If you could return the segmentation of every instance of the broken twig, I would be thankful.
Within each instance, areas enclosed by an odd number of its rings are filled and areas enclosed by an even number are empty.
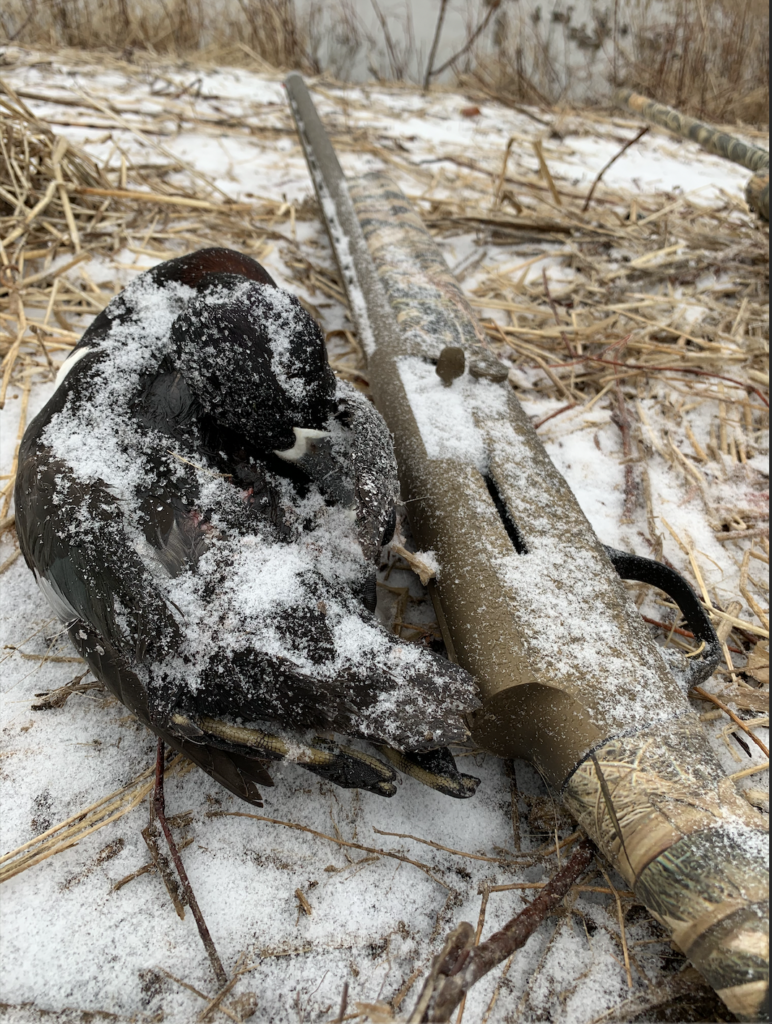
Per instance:
[[[627,141],[615,155],[605,164],[596,177],[588,193],[582,208],[583,213],[587,211],[591,202],[597,186],[600,182],[604,175],[622,155],[645,135],[649,132],[649,127],[646,126],[639,130],[635,137]]]
[[[228,978],[196,899],[165,815],[165,806],[163,785],[164,771],[164,741],[159,738],[157,749],[154,801],[154,810],[167,842],[186,898],[197,925],[199,933],[210,960],[219,985],[223,987],[228,985]]]
[[[451,1014],[475,983],[522,946],[547,916],[561,901],[574,883],[587,868],[594,857],[594,848],[588,839],[579,843],[571,857],[560,871],[555,875],[531,904],[481,945],[470,949],[473,933],[472,926],[465,922],[451,934],[440,958],[435,963],[427,983],[432,985],[430,996],[426,999],[426,984],[410,1021],[448,1022]],[[455,960],[450,966],[446,961],[454,953]],[[419,1018],[415,1014],[423,1005],[423,1013]]]

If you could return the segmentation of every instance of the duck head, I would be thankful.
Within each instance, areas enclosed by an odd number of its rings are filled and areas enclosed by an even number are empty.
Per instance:
[[[295,297],[267,282],[247,279],[238,273],[205,272],[196,283],[197,295],[172,325],[171,356],[200,404],[202,411],[219,425],[240,434],[251,447],[264,452],[291,449],[296,443],[296,430],[320,431],[333,408],[336,382],[328,363],[322,331]]]
[[[169,389],[183,387],[205,422],[206,447],[215,452],[229,451],[237,466],[245,455],[278,466],[277,457],[291,474],[300,471],[302,479],[314,481],[327,503],[350,510],[366,560],[375,561],[388,536],[398,490],[394,457],[387,429],[369,401],[352,387],[337,382],[329,365],[322,331],[296,298],[277,287],[264,269],[248,257],[226,250],[204,250],[157,267],[152,273],[156,284],[179,283],[195,290],[171,328],[169,355],[174,371],[163,384],[165,401]]]

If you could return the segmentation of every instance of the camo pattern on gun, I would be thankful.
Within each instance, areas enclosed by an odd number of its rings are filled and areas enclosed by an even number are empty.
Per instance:
[[[757,815],[716,760],[705,756],[704,736],[699,722],[689,716],[626,736],[617,736],[596,749],[571,776],[562,792],[565,806],[612,861],[653,916],[672,932],[673,939],[740,1020],[762,1020],[769,981],[768,944],[768,837]]]
[[[603,611],[603,638],[585,615],[577,622],[579,631],[570,642],[554,644],[555,619],[551,617],[540,628],[532,573],[514,580],[512,563],[480,512],[483,493],[476,495],[449,460],[420,463],[421,453],[407,455],[408,412],[395,416],[396,401],[386,403],[407,495],[442,495],[442,508],[421,499],[410,504],[412,528],[422,547],[434,549],[445,572],[435,591],[455,658],[476,676],[485,707],[469,720],[475,743],[502,756],[524,756],[537,765],[544,778],[562,792],[565,806],[601,849],[735,1015],[749,1021],[762,1018],[768,993],[768,867],[764,854],[768,840],[760,814],[749,805],[708,748],[700,722],[663,676],[650,674],[657,656],[644,650],[639,637],[640,618],[623,621],[623,595],[616,601],[610,590],[620,582],[582,553],[589,543],[582,512],[553,478],[554,468],[520,419],[519,406],[512,401],[512,434],[495,415],[492,387],[472,414],[489,452],[488,474],[528,550],[514,557],[519,566],[548,548],[557,555],[561,582],[573,593],[578,592],[571,567],[579,557],[589,594]],[[416,213],[397,186],[377,171],[349,183],[348,191],[377,274],[399,330],[400,356],[389,376],[409,380],[407,363],[428,365],[423,381],[440,377],[459,391],[467,366],[471,377],[485,380],[498,364],[481,349],[482,331],[462,291]],[[643,689],[658,693],[660,721],[626,719],[628,693]],[[383,391],[383,349],[367,362],[376,402]],[[604,653],[580,679],[575,671],[582,642]],[[455,375],[451,366],[443,377],[441,362],[451,353],[461,354]],[[562,607],[557,587],[550,610]],[[570,552],[556,538],[571,537]],[[613,693],[613,713],[604,705]],[[450,530],[437,525],[453,520]]]
[[[707,151],[741,165],[756,173],[746,188],[746,200],[751,208],[757,211],[765,220],[769,220],[769,153],[760,148],[746,143],[736,137],[647,98],[630,90],[619,90],[616,96],[617,104],[638,113],[649,122],[666,129],[683,138],[694,141]]]
[[[400,189],[380,171],[347,182],[301,77],[292,73],[285,83],[326,225],[365,350],[372,395],[393,433],[403,495],[418,546],[435,552],[442,574],[430,585],[440,628],[451,657],[475,676],[484,705],[468,722],[476,745],[501,757],[527,757],[562,795],[567,807],[739,1018],[762,1020],[768,1003],[768,867],[761,862],[769,838],[762,815],[740,795],[714,755],[683,686],[654,643],[615,568],[611,560],[509,386],[507,369],[484,346],[484,332],[425,225]]]

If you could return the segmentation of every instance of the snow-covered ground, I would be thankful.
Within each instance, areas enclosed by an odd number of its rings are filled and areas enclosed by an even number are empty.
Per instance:
[[[405,778],[393,800],[332,787],[290,766],[276,768],[261,818],[228,816],[249,809],[197,770],[172,775],[165,790],[168,814],[190,813],[178,830],[187,871],[227,971],[244,970],[224,1005],[251,991],[257,998],[256,1020],[295,1023],[337,1019],[344,982],[349,984],[348,1020],[375,1003],[390,1004],[398,1018],[414,1003],[422,975],[451,927],[465,919],[477,923],[485,886],[545,881],[557,865],[549,837],[572,832],[531,766],[469,751],[460,763],[483,780],[476,798],[457,803]],[[158,873],[149,870],[117,889],[114,885],[148,863],[146,801],[118,821],[6,882],[0,892],[0,1018],[37,1021],[40,1011],[72,1011],[54,1019],[100,1019],[194,1021],[217,989],[191,915],[178,919]],[[137,163],[180,157],[235,201],[262,198],[300,206],[312,192],[307,170],[291,125],[280,81],[238,70],[162,69],[168,83],[194,86],[183,96],[153,95],[160,77],[89,66],[56,66],[9,53],[3,76],[40,118],[102,162],[118,145]],[[35,709],[41,697],[84,672],[20,558],[0,576],[2,655],[2,853],[11,850],[134,779],[154,761],[155,741],[121,706],[96,689],[73,695],[58,709]],[[628,990],[615,900],[601,891],[571,895],[568,911],[549,918],[505,970],[495,971],[475,988],[466,1004],[465,1021],[549,1020],[566,1024],[590,1024],[634,993],[649,992],[684,963],[640,906],[625,918],[634,992]],[[415,174],[395,173],[412,197],[430,191],[426,175],[436,176],[433,195],[452,198],[459,155],[497,168],[508,139],[517,138],[509,168],[531,173],[539,164],[527,140],[539,129],[529,117],[491,102],[475,117],[459,116],[469,100],[459,94],[323,88],[314,93],[320,112],[334,126],[341,163],[351,177],[383,164],[383,155],[368,152],[365,136],[408,149]],[[620,435],[605,401],[558,416],[539,432],[603,542],[642,553],[638,522],[623,523],[625,475]],[[741,194],[749,173],[673,140],[653,132],[608,171],[604,183],[643,196]],[[652,441],[648,467],[653,513],[694,543],[709,592],[730,599],[737,591],[742,551],[731,560],[705,516],[698,495],[657,451],[667,425],[659,408],[665,394],[641,403]],[[555,241],[492,247],[475,267],[477,236],[472,229],[439,240],[450,267],[472,267],[462,283],[470,297],[485,278],[554,251],[529,269],[524,282],[539,280],[546,268],[556,294],[570,292],[572,275]],[[555,178],[585,189],[632,129],[573,115],[544,149]],[[741,505],[756,502],[767,467],[763,437],[757,436],[746,466],[710,480],[712,501]],[[343,306],[298,283],[279,240],[263,261],[277,281],[315,305],[328,332],[347,325]],[[91,280],[116,288],[156,261],[146,249],[87,264]],[[21,388],[12,386],[0,418],[0,469],[8,474],[16,447]],[[730,773],[764,760],[756,746],[747,754],[730,740],[725,719],[712,722],[714,748]],[[279,226],[289,239],[332,267],[322,225],[313,218]],[[487,936],[527,904],[529,891],[491,892],[482,934]],[[539,421],[565,404],[532,388],[534,376],[515,368],[512,376],[528,414]],[[710,438],[718,403],[706,398],[686,421],[698,439]],[[665,554],[682,571],[692,571],[688,557],[664,529]],[[43,406],[53,386],[41,379],[32,390],[27,420]],[[124,126],[150,122],[157,133],[139,138]],[[766,785],[766,774],[755,774],[741,784],[756,791]],[[373,1020],[390,1020],[385,1004],[369,1011]],[[125,124],[97,108],[109,100]],[[15,550],[6,535],[0,566]],[[762,580],[767,567],[758,560],[751,571]]]

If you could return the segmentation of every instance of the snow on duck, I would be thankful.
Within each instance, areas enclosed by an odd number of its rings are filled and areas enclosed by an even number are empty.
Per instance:
[[[143,723],[239,796],[260,805],[259,785],[271,785],[267,764],[289,760],[337,784],[392,796],[396,768],[453,797],[472,796],[478,780],[459,774],[446,745],[467,738],[464,715],[479,706],[472,677],[437,654],[387,633],[375,620],[375,566],[393,531],[398,485],[390,436],[382,419],[363,394],[335,378],[328,364],[322,332],[295,297],[280,289],[256,261],[226,249],[208,249],[164,263],[137,278],[96,318],[63,366],[54,395],[26,431],[21,447],[15,501],[20,547],[41,588],[92,671]],[[375,743],[381,757],[345,745],[347,735]]]

